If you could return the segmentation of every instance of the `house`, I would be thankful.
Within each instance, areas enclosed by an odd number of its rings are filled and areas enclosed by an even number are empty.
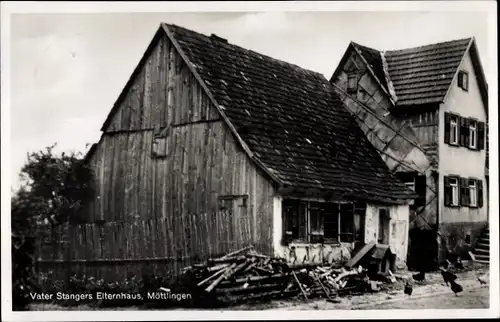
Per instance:
[[[380,51],[351,41],[330,81],[373,145],[379,152],[392,172],[396,173],[419,196],[411,207],[411,218],[408,265],[415,267],[424,262],[435,264],[452,255],[463,255],[475,245],[477,239],[487,227],[488,219],[487,183],[488,178],[487,161],[487,143],[488,101],[487,87],[474,37],[401,50]],[[488,260],[487,251],[475,257],[480,260]]]
[[[141,270],[141,264],[160,272],[165,267],[174,272],[194,262],[229,252],[251,244],[262,253],[285,257],[290,261],[329,262],[350,258],[354,249],[372,241],[390,246],[398,261],[405,261],[407,253],[409,206],[417,196],[391,172],[346,108],[330,83],[323,75],[237,46],[215,35],[208,36],[173,25],[162,23],[103,124],[101,138],[85,156],[95,173],[95,200],[85,208],[89,223],[70,229],[71,261],[99,263],[113,271],[112,278],[126,271]]]

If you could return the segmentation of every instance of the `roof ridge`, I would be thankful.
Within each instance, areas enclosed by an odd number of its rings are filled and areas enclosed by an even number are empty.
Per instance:
[[[408,51],[426,48],[426,47],[430,47],[438,45],[450,44],[463,41],[471,41],[475,38],[473,37],[466,37],[468,38],[463,38],[438,42],[418,46],[389,50],[384,50],[385,53],[395,53],[404,51]]]
[[[220,43],[231,46],[243,51],[252,53],[277,62],[283,64],[287,65],[294,68],[302,70],[305,72],[319,76],[327,80],[325,76],[322,73],[308,69],[292,63],[258,52],[238,45],[230,42],[227,38],[221,37],[213,33],[211,35],[216,37],[212,37],[197,31],[180,26],[174,24],[170,24],[162,22],[165,26],[170,27],[178,28],[198,35],[207,39],[214,39]],[[220,41],[216,38],[221,38],[227,41]]]

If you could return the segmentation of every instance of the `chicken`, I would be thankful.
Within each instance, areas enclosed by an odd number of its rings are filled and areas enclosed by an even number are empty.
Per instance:
[[[456,294],[454,295],[459,295],[457,294],[463,291],[463,287],[454,281],[450,281],[451,286],[451,290]]]
[[[411,296],[412,292],[413,292],[413,288],[409,281],[407,281],[407,282],[404,289],[404,294],[406,294],[410,296]]]
[[[423,271],[419,272],[421,273],[413,274],[412,276],[415,281],[419,282],[423,282],[425,279],[425,272]]]
[[[441,273],[444,281],[447,286],[448,286],[449,283],[456,280],[457,278],[457,277],[454,273],[450,272],[442,267],[440,267]]]
[[[478,276],[477,279],[480,283],[482,285],[486,285],[488,282],[488,276],[485,274]]]

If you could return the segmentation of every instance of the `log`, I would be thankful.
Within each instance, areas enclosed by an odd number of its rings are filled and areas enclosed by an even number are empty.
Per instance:
[[[226,263],[224,264],[217,265],[215,266],[209,267],[206,269],[210,272],[215,271],[219,271],[219,270],[227,267],[231,264],[228,263]]]
[[[315,268],[319,265],[316,263],[302,263],[298,264],[287,264],[285,265],[288,269],[293,270],[299,270],[305,268]]]
[[[232,272],[228,273],[224,279],[227,280],[227,279],[241,271],[244,267],[250,263],[251,262],[247,260],[236,267]]]
[[[225,268],[223,268],[221,269],[215,273],[201,281],[197,284],[197,286],[201,286],[207,282],[218,276],[226,271]]]
[[[249,246],[243,248],[236,251],[234,251],[225,255],[218,259],[226,259],[242,253],[243,252],[253,249],[253,245],[249,245]]]
[[[210,292],[226,277],[226,275],[230,274],[231,270],[238,264],[234,263],[232,265],[225,269],[224,268],[224,273],[219,276],[210,286],[205,289],[205,291],[209,293]]]
[[[276,274],[265,276],[251,276],[237,279],[233,281],[224,281],[220,283],[221,287],[223,285],[231,284],[231,285],[244,283],[247,282],[260,282],[270,280],[274,280],[285,279],[291,276],[288,274],[279,273],[281,274]]]
[[[213,258],[208,260],[208,262],[210,265],[217,264],[228,263],[241,262],[246,260],[246,257],[244,256],[233,256],[235,257],[217,258]]]
[[[296,275],[294,271],[292,271],[293,276],[299,287],[307,302],[308,298],[307,295],[301,284]]]
[[[328,299],[332,299],[331,298],[328,291],[326,289],[323,284],[319,278],[315,273],[314,275],[315,277],[318,282],[322,288],[325,294]]]
[[[253,270],[257,270],[255,271],[260,272],[266,274],[273,274],[273,272],[267,269],[266,269],[259,267],[253,267]]]
[[[353,275],[357,275],[359,274],[358,271],[347,271],[345,272],[344,272],[338,275],[334,280],[337,284],[341,279],[342,279],[348,276]]]
[[[256,285],[254,286],[243,287],[227,288],[214,290],[215,294],[229,294],[240,293],[238,294],[245,293],[250,293],[266,291],[277,288],[281,288],[285,287],[283,285],[279,283],[274,284]]]

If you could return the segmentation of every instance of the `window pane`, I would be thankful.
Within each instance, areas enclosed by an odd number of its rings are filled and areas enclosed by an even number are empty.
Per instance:
[[[310,232],[311,242],[316,242],[323,236],[324,232],[323,227],[324,229],[323,218],[324,218],[323,214],[322,205],[316,202],[311,202],[310,205],[309,217],[310,219]]]
[[[324,209],[325,207],[324,216],[324,237],[327,239],[333,239],[338,240],[338,225],[339,205],[336,203],[326,203]]]
[[[341,204],[340,209],[340,240],[343,242],[354,242],[354,214],[353,204],[348,204]]]
[[[283,203],[284,212],[285,216],[285,231],[290,232],[293,239],[300,239],[305,238],[306,234],[305,215],[305,204],[296,200],[285,200]]]

